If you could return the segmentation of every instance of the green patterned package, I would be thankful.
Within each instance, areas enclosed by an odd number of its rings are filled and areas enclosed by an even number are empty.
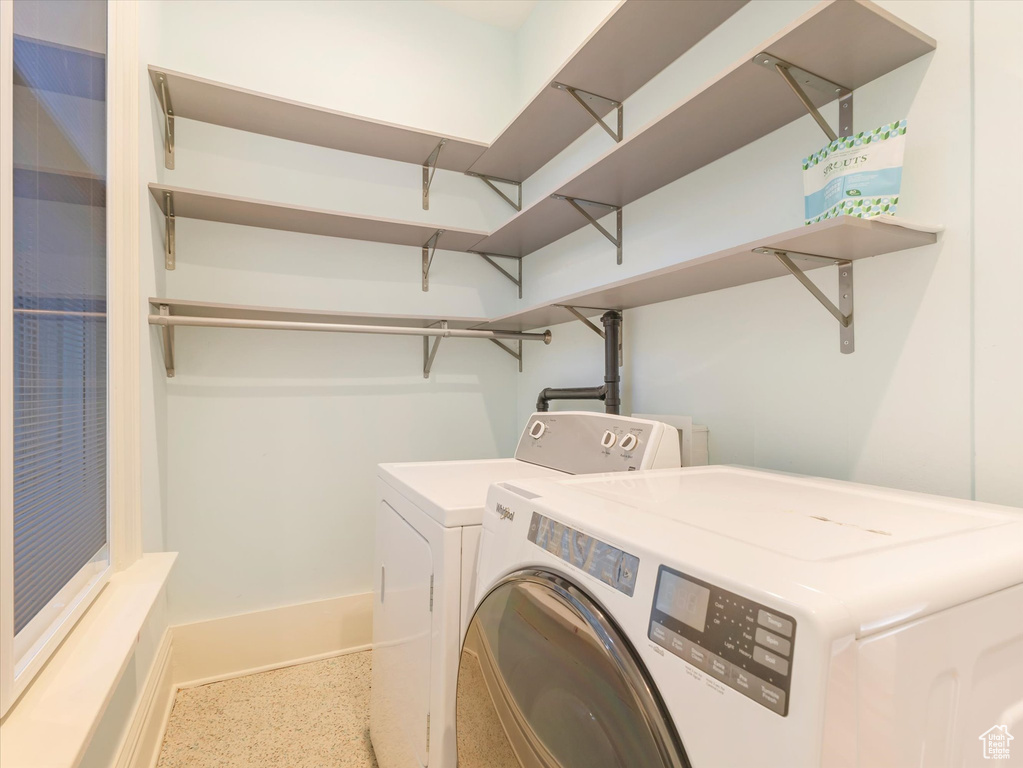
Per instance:
[[[875,130],[837,139],[803,161],[804,183],[805,224],[809,225],[826,219],[844,215],[868,218],[880,215],[894,215],[899,201],[906,127],[906,119],[882,125]]]

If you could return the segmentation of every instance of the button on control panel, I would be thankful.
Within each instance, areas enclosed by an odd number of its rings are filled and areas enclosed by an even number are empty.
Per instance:
[[[639,566],[639,559],[631,554],[547,517],[533,512],[527,537],[529,541],[557,557],[631,597],[634,593]]]
[[[662,565],[659,569],[648,634],[652,641],[698,669],[781,716],[787,716],[796,626],[793,618],[717,586]]]

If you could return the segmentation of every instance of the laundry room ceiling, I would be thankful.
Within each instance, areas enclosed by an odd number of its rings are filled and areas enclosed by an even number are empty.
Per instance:
[[[514,31],[520,28],[539,0],[430,0],[435,4],[477,21]]]

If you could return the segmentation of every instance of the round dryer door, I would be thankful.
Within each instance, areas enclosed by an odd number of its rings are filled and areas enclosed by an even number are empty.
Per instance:
[[[545,571],[529,570],[508,576],[489,593],[477,610],[467,632],[458,672],[456,732],[459,768],[683,768],[689,765],[670,719],[635,651],[619,630],[587,595],[565,579]]]

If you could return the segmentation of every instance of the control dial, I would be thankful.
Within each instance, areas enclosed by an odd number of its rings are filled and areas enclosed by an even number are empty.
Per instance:
[[[601,439],[601,444],[604,448],[609,449],[613,447],[617,441],[617,435],[609,430],[605,430]]]
[[[544,422],[537,419],[530,428],[529,435],[534,439],[538,439],[545,433],[547,426]]]
[[[629,433],[624,436],[621,441],[620,446],[624,451],[630,451],[634,449],[639,441],[635,434]]]

